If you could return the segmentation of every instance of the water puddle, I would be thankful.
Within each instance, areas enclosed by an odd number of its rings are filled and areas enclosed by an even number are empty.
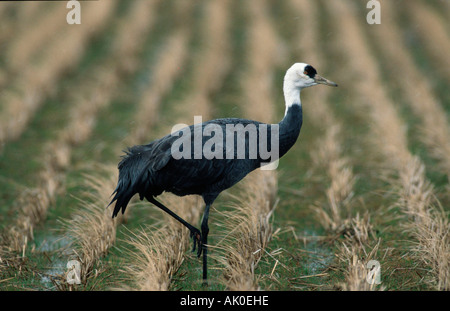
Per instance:
[[[49,261],[49,266],[44,268],[42,273],[40,273],[40,284],[48,290],[54,290],[55,286],[53,280],[60,278],[67,270],[67,263],[71,254],[70,246],[71,242],[68,238],[60,235],[56,235],[46,234],[47,235],[35,238],[36,246],[35,252],[40,253]]]

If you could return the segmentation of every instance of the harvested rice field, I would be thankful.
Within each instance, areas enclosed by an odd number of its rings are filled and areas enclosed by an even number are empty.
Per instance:
[[[437,0],[381,1],[381,8],[366,6],[380,1],[270,0],[104,0],[80,2],[80,24],[68,22],[75,16],[67,1],[0,1],[0,291],[256,291],[450,291],[450,57],[450,2]],[[283,79],[287,69],[296,62],[308,63],[340,87],[317,86],[302,90],[303,124],[298,141],[280,161],[277,170],[256,170],[216,199],[209,214],[208,286],[202,285],[202,261],[192,249],[189,230],[155,206],[134,196],[125,213],[113,219],[110,201],[118,179],[117,165],[127,146],[147,143],[170,133],[175,125],[226,117],[250,119],[277,124],[284,117]],[[158,199],[191,224],[199,228],[205,204],[199,195],[180,197],[165,192]],[[379,17],[379,23],[370,23],[373,17]]]

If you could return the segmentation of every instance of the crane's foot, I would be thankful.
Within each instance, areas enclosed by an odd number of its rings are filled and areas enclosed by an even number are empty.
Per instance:
[[[192,252],[194,252],[197,248],[197,255],[199,258],[202,252],[202,240],[200,231],[197,229],[195,228],[190,231],[190,236],[193,240],[193,247]]]

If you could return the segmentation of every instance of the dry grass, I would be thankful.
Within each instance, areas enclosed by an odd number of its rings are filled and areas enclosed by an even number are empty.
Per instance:
[[[2,27],[0,30],[0,43],[7,42],[12,37],[12,33],[13,29],[17,29],[17,22],[12,18],[11,17],[8,11],[12,8],[12,3],[2,3],[0,6],[0,18],[2,18]],[[1,83],[4,80],[0,80]]]
[[[102,31],[108,18],[113,13],[114,1],[103,2],[87,3],[90,7],[86,9],[85,22],[78,27],[73,27],[63,36],[53,41],[47,48],[43,50],[40,61],[32,63],[16,77],[13,77],[7,91],[3,92],[0,97],[3,106],[3,110],[0,116],[0,149],[7,141],[16,139],[20,136],[31,118],[49,94],[55,90],[56,83],[61,76],[76,65],[80,59],[90,39],[96,34]]]
[[[412,237],[411,246],[417,260],[422,263],[430,269],[431,275],[426,281],[430,286],[439,290],[450,290],[450,230],[448,214],[439,205],[439,201],[434,197],[432,185],[426,179],[424,165],[415,157],[414,161],[407,166],[404,173],[400,177],[402,185],[398,185],[397,191],[399,198],[398,205],[410,220],[404,224],[404,230]]]
[[[143,229],[129,235],[126,241],[130,246],[128,250],[130,257],[129,262],[124,269],[125,274],[130,278],[132,285],[123,287],[122,290],[157,291],[166,291],[170,289],[172,275],[176,272],[184,260],[184,255],[185,249],[182,244],[181,237],[186,234],[186,230],[172,230],[165,226],[161,228],[150,227],[145,230]]]
[[[211,99],[212,93],[221,86],[230,66],[229,27],[229,12],[228,8],[230,1],[213,0],[206,3],[204,11],[202,14],[203,22],[208,27],[202,27],[202,32],[200,35],[202,39],[200,51],[194,55],[193,61],[194,65],[191,83],[191,90],[187,96],[175,108],[178,113],[184,117],[179,118],[186,121],[185,115],[202,116],[203,121],[210,119],[213,113]],[[186,123],[191,124],[193,120],[190,120]]]
[[[113,52],[116,56],[116,61],[120,60],[121,71],[126,72],[134,72],[138,69],[139,63],[139,57],[137,57],[143,48],[143,43],[154,24],[157,18],[155,11],[160,0],[151,0],[149,1],[136,1],[127,14],[128,17],[120,20],[117,25],[117,29],[119,29],[116,40],[113,47]]]
[[[432,184],[427,179],[425,175],[425,167],[418,157],[412,157],[407,161],[399,173],[398,180],[390,182],[396,187],[395,189],[398,195],[399,199],[397,203],[406,213],[421,214],[428,210],[431,205],[434,198],[434,192]]]
[[[421,213],[410,213],[416,221],[410,223],[407,230],[414,238],[412,249],[414,251],[416,260],[423,263],[430,268],[431,276],[425,280],[431,288],[448,291],[450,288],[450,225],[448,219],[448,213],[434,209],[429,209]]]
[[[399,205],[406,214],[410,216],[411,222],[406,224],[407,230],[414,238],[413,248],[416,252],[418,259],[431,268],[432,278],[430,285],[440,290],[449,289],[449,279],[450,271],[449,264],[448,215],[438,209],[439,203],[434,196],[433,187],[426,177],[424,164],[416,157],[411,157],[404,161],[399,174],[400,185],[397,190],[399,198]],[[400,35],[392,14],[392,6],[388,4],[387,13],[384,17],[385,25],[389,27],[389,31],[383,28],[377,34],[379,40],[393,40],[391,44],[385,49],[392,63],[400,66],[408,78],[408,82],[402,82],[401,85],[404,95],[416,114],[422,119],[421,131],[423,140],[429,148],[431,155],[438,159],[442,169],[449,175],[450,132],[448,126],[446,115],[437,99],[432,92],[429,84],[423,78],[422,73],[417,70],[410,55],[405,51],[405,47],[400,45]],[[418,29],[433,29],[426,34],[427,40],[442,40],[442,28],[435,16],[428,24],[423,21],[433,17],[431,11],[424,8],[422,4],[415,1],[411,10],[415,20],[422,25]],[[438,55],[434,55],[435,59],[442,60]],[[422,7],[421,13],[417,12],[419,7]],[[427,48],[435,45],[428,43]]]
[[[339,140],[341,133],[340,127],[338,123],[329,125],[324,136],[317,141],[318,148],[312,151],[311,156],[316,170],[325,172],[330,185],[325,191],[326,198],[323,203],[319,203],[311,207],[317,215],[317,219],[325,229],[334,233],[341,233],[347,231],[351,222],[351,211],[350,204],[353,197],[353,190],[355,179],[350,165],[348,159],[342,156]]]
[[[24,32],[33,32],[37,28],[36,25],[41,22],[46,23],[47,14],[42,19],[38,19],[42,16],[38,12],[43,8],[42,3],[38,2],[33,2],[26,4],[19,2],[4,3],[0,4],[0,14],[2,21],[2,27],[0,31],[0,43],[9,45],[3,50],[6,59],[7,56],[12,62],[5,64],[7,68],[1,70],[5,70],[5,72],[11,73],[10,69],[12,63],[16,57],[15,53],[11,53],[12,45],[17,44],[20,40],[24,41],[27,36]],[[8,11],[14,7],[15,8],[17,16],[15,16]],[[25,53],[16,49],[17,53]],[[0,78],[0,85],[4,82]],[[28,64],[25,61],[23,65]]]
[[[336,233],[345,232],[351,223],[351,214],[349,205],[352,198],[355,179],[349,160],[342,155],[342,133],[341,126],[328,104],[330,88],[321,88],[320,90],[316,89],[315,92],[308,93],[308,102],[311,102],[312,109],[306,108],[308,115],[317,127],[322,127],[325,123],[324,134],[318,140],[316,146],[311,152],[311,158],[316,172],[326,172],[326,179],[331,185],[325,190],[326,198],[312,207],[313,211],[317,214],[317,219],[326,230]],[[292,0],[291,5],[296,11],[302,12],[299,37],[295,39],[294,45],[299,42],[301,57],[320,69],[325,67],[322,53],[317,45],[317,41],[319,28],[317,6],[309,1],[301,0]]]
[[[331,233],[330,238],[339,241],[339,246],[336,251],[336,257],[345,267],[344,272],[345,281],[337,287],[344,290],[370,290],[374,288],[366,280],[367,271],[363,252],[374,236],[369,214],[367,210],[362,218],[358,212],[355,216],[352,210],[355,179],[352,167],[348,158],[344,156],[342,148],[343,140],[342,126],[327,103],[330,91],[327,87],[308,94],[308,101],[313,105],[313,109],[306,108],[310,117],[317,127],[324,127],[324,133],[318,140],[310,154],[316,175],[322,177],[325,196],[320,198],[311,208],[317,220],[327,232]],[[301,25],[300,37],[295,40],[300,42],[302,58],[306,59],[318,69],[325,67],[322,54],[316,43],[319,36],[318,32],[319,28],[317,7],[314,3],[304,0],[294,0],[290,3],[297,12],[308,12],[301,15]]]
[[[125,241],[129,246],[127,247],[128,261],[126,268],[123,270],[128,277],[131,285],[122,286],[121,290],[160,291],[166,291],[170,289],[172,277],[179,269],[185,258],[185,252],[191,247],[190,242],[190,232],[180,223],[168,215],[162,212],[164,218],[162,226],[147,227],[136,232],[130,233]],[[169,194],[164,194],[163,203],[174,211],[178,215],[189,223],[196,223],[199,221],[201,208],[203,205],[201,198],[194,196],[190,196],[182,198]]]
[[[61,3],[56,3],[46,10],[48,10],[43,17],[36,21],[35,19],[33,27],[23,29],[14,36],[12,42],[10,41],[7,47],[5,56],[8,60],[8,70],[13,73],[16,73],[29,64],[32,59],[42,48],[45,43],[50,41],[60,32],[64,32],[68,30],[70,26],[67,23],[65,17],[68,11],[65,4]],[[23,12],[24,15],[30,17],[30,12]],[[34,5],[32,5],[26,10],[32,10]],[[28,5],[21,4],[24,10]]]
[[[346,264],[347,268],[344,272],[345,282],[343,282],[337,286],[339,289],[347,291],[364,291],[383,290],[383,287],[377,288],[378,284],[375,283],[377,272],[381,277],[381,271],[376,272],[372,270],[373,274],[369,275],[370,271],[368,264],[376,255],[380,244],[378,242],[368,253],[366,249],[368,247],[361,244],[350,243],[352,244],[342,243],[337,253],[338,260]]]
[[[224,243],[220,242],[218,247],[223,255],[218,257],[218,261],[224,266],[223,271],[223,282],[229,290],[259,290],[258,279],[255,273],[255,269],[264,253],[272,236],[272,227],[271,218],[276,205],[276,197],[277,181],[276,174],[267,175],[267,171],[257,170],[245,179],[241,194],[236,197],[237,202],[233,205],[231,210],[221,213],[225,222],[222,225],[225,231]]]
[[[274,121],[275,114],[273,88],[274,67],[281,61],[277,48],[284,45],[279,42],[267,11],[267,4],[265,1],[257,5],[246,3],[248,9],[249,21],[247,55],[247,69],[242,76],[243,82],[243,103],[242,108],[246,117],[250,117],[259,121],[269,123]]]
[[[16,219],[12,224],[5,228],[1,234],[1,239],[0,244],[1,248],[7,251],[24,252],[28,243],[33,237],[34,227],[46,218],[47,212],[47,207],[50,202],[50,199],[47,193],[42,189],[31,189],[23,192],[16,202],[16,205],[20,208]]]
[[[25,189],[20,195],[14,204],[18,211],[17,215],[13,222],[5,228],[1,235],[1,240],[0,245],[10,251],[15,251],[19,252],[24,250],[29,242],[34,239],[34,228],[39,224],[45,221],[49,206],[54,203],[55,197],[62,183],[61,178],[57,170],[56,166],[58,162],[53,163],[47,162],[45,170],[39,173],[39,178],[40,186],[35,188]]]
[[[300,13],[297,34],[291,43],[293,51],[297,61],[305,62],[310,64],[318,70],[320,75],[325,75],[321,71],[326,69],[327,67],[324,55],[318,46],[319,30],[319,15],[317,5],[312,2],[303,0],[291,0],[290,5],[294,11]],[[314,91],[305,90],[301,96],[306,99],[303,107],[304,111],[308,118],[313,122],[316,127],[324,127],[326,131],[328,127],[323,125],[331,124],[332,126],[338,122],[332,110],[328,104],[331,88],[318,86]]]
[[[371,130],[373,143],[384,157],[385,165],[396,176],[390,180],[391,185],[398,189],[399,198],[398,203],[405,211],[412,211],[421,213],[431,208],[430,201],[433,195],[432,188],[424,173],[425,168],[418,157],[412,156],[408,149],[405,127],[394,108],[392,103],[381,86],[380,74],[376,65],[365,45],[362,35],[351,11],[351,7],[348,2],[344,1],[330,6],[335,16],[340,16],[339,21],[335,21],[340,35],[347,38],[343,44],[341,40],[341,46],[347,53],[349,61],[347,67],[355,75],[361,78],[356,85],[356,90],[358,101],[366,105],[372,122]]]
[[[98,113],[101,109],[108,105],[115,92],[111,92],[111,89],[117,89],[122,77],[120,73],[129,65],[129,59],[135,59],[139,50],[137,46],[132,46],[126,49],[115,49],[110,57],[105,60],[94,73],[92,80],[82,81],[78,87],[79,91],[73,100],[74,104],[69,114],[69,121],[56,140],[49,142],[45,150],[49,151],[48,155],[44,156],[44,169],[40,174],[40,186],[25,193],[20,204],[21,208],[14,230],[9,239],[11,243],[10,247],[17,250],[21,249],[25,240],[30,241],[32,237],[33,227],[44,220],[48,209],[53,201],[57,192],[62,190],[65,171],[70,163],[70,159],[72,148],[87,140],[91,133]],[[118,33],[115,43],[115,47],[121,47],[132,38],[137,41],[145,36],[151,22],[146,13],[151,11],[153,2],[140,1],[126,21],[128,26],[133,30],[136,37],[128,35],[129,28],[121,27],[122,31]],[[116,59],[120,59],[123,61],[118,63]]]
[[[81,266],[80,277],[82,284],[86,284],[89,277],[92,276],[96,262],[101,258],[106,255],[111,246],[115,243],[116,235],[116,227],[117,219],[112,219],[109,210],[105,209],[106,203],[110,195],[110,189],[114,188],[117,178],[116,174],[109,174],[107,178],[102,178],[91,176],[86,176],[86,186],[90,190],[86,192],[84,201],[80,201],[80,209],[74,214],[70,220],[64,221],[64,226],[67,237],[73,242],[73,256],[80,262]],[[106,176],[111,170],[106,167],[103,170]]]
[[[141,46],[134,44],[125,49],[122,46],[133,41],[141,42],[148,32],[153,21],[151,17],[154,1],[141,1],[134,5],[126,17],[118,25],[127,24],[127,27],[118,26],[119,31],[114,42],[113,53],[100,65],[100,69],[94,77],[94,83],[83,84],[84,93],[88,100],[81,100],[79,106],[73,110],[74,122],[70,123],[66,131],[62,132],[60,144],[56,147],[76,145],[87,139],[95,122],[96,113],[110,102],[115,93],[109,90],[117,88],[122,78],[122,73],[136,69],[135,63],[140,50]],[[106,254],[107,250],[112,246],[115,241],[116,225],[117,221],[112,220],[109,211],[104,208],[108,201],[112,190],[116,184],[116,166],[112,165],[101,168],[102,174],[110,177],[86,176],[89,182],[88,186],[95,194],[80,212],[75,215],[66,225],[68,235],[75,241],[77,254],[82,266],[82,279],[85,283],[97,260]],[[133,36],[128,32],[133,29]],[[120,221],[127,219],[125,215]],[[69,158],[62,162],[68,162]],[[122,62],[117,62],[118,58]]]
[[[176,77],[182,72],[182,66],[186,60],[187,52],[186,46],[189,35],[185,29],[180,29],[170,37],[164,50],[157,64],[153,71],[154,75],[150,84],[143,93],[140,100],[135,119],[139,126],[135,127],[133,136],[135,140],[129,144],[142,143],[149,135],[149,133],[156,123],[158,119],[158,111],[163,97],[171,90]]]
[[[417,68],[411,55],[403,42],[402,35],[396,23],[394,14],[395,10],[391,3],[387,3],[385,7],[386,12],[383,17],[384,21],[379,27],[372,28],[376,39],[381,42],[393,42],[382,49],[382,51],[386,56],[389,66],[395,66],[404,78],[400,79],[396,78],[394,82],[400,89],[404,98],[413,111],[421,121],[419,128],[422,140],[428,148],[431,155],[438,160],[441,169],[450,177],[450,160],[448,156],[450,153],[450,129],[448,125],[446,114],[443,108],[442,104],[433,92],[431,84]],[[428,47],[436,46],[436,42],[445,43],[440,41],[436,41],[435,35],[440,33],[438,20],[427,15],[432,14],[426,9],[417,11],[418,2],[414,1],[415,4],[410,7],[419,26],[417,29],[421,31],[426,31],[426,35],[423,34],[427,39],[433,41],[424,46]],[[444,62],[440,62],[440,67],[445,69]],[[441,44],[438,51],[443,51]]]
[[[450,60],[447,52],[450,48],[450,40],[448,34],[448,20],[443,19],[430,5],[424,2],[415,0],[407,7],[407,11],[412,19],[412,24],[415,25],[414,30],[417,31],[423,44],[422,45],[431,56],[431,61],[435,63],[437,71],[443,74],[446,80],[450,83]]]

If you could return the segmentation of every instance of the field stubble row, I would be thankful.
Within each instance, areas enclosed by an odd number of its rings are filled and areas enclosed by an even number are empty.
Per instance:
[[[114,2],[109,3],[89,3],[89,10],[87,10],[86,22],[79,28],[62,28],[63,35],[59,35],[40,51],[39,61],[26,61],[28,57],[24,60],[27,65],[18,62],[23,68],[11,78],[5,92],[1,93],[2,110],[0,116],[0,148],[9,141],[19,138],[35,113],[50,94],[55,91],[55,86],[61,77],[67,72],[74,69],[79,62],[90,39],[102,31],[106,25],[106,23],[114,10]],[[10,55],[11,61],[14,64],[15,55]],[[29,40],[23,39],[24,44],[28,44]],[[28,32],[22,33],[25,37]],[[22,46],[21,51],[26,48]]]

